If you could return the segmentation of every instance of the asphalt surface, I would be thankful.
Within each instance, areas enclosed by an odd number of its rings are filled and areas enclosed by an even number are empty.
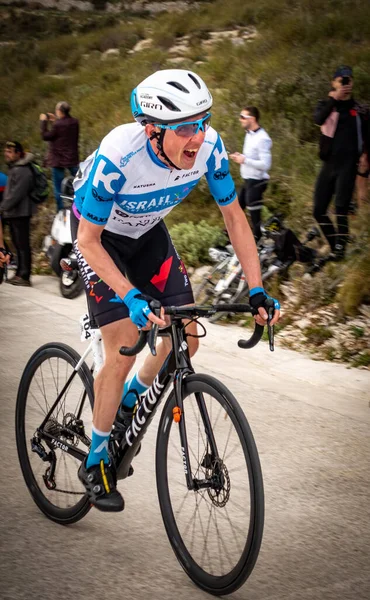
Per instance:
[[[194,361],[195,370],[209,373],[221,379],[237,397],[247,416],[257,443],[263,470],[266,500],[266,522],[261,552],[254,571],[244,586],[231,596],[237,600],[367,600],[370,596],[370,488],[369,475],[370,453],[370,372],[322,362],[279,348],[272,355],[264,342],[252,351],[241,351],[236,344],[241,329],[208,324],[207,337]],[[84,296],[72,301],[60,298],[57,279],[35,276],[33,289],[19,288],[4,284],[0,288],[1,327],[0,402],[1,477],[0,482],[0,598],[5,599],[50,600],[56,598],[76,599],[105,598],[200,600],[208,596],[193,585],[179,566],[166,537],[160,514],[155,484],[154,463],[157,418],[146,435],[141,453],[135,461],[135,475],[118,484],[126,500],[125,511],[117,515],[103,514],[94,509],[79,523],[66,527],[55,524],[41,514],[27,490],[19,467],[14,436],[14,414],[18,383],[27,360],[38,346],[51,341],[64,341],[81,352],[84,348],[79,339],[78,318],[85,309]]]

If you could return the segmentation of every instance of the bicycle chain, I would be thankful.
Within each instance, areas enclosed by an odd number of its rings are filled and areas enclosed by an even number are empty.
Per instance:
[[[68,494],[73,495],[79,495],[83,496],[86,492],[79,492],[69,491],[57,488],[56,488],[49,490],[49,488],[46,488],[50,491],[51,491]]]

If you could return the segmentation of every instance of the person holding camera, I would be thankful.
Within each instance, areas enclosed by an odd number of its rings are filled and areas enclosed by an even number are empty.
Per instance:
[[[261,211],[263,203],[263,195],[267,187],[269,179],[268,171],[271,167],[271,152],[272,142],[270,137],[265,130],[259,125],[260,114],[258,108],[253,106],[249,106],[242,109],[239,116],[240,125],[246,131],[242,154],[237,152],[230,154],[230,159],[240,165],[240,173],[244,182],[239,194],[239,204],[244,211],[247,207],[252,223],[252,228],[255,239],[258,242],[261,237]]]
[[[54,192],[57,207],[57,211],[63,209],[63,202],[61,196],[61,184],[65,174],[66,169],[74,176],[77,174],[79,162],[78,144],[79,134],[79,121],[70,115],[71,108],[69,104],[63,101],[56,104],[55,114],[51,113],[42,113],[40,116],[41,138],[49,143],[49,148],[47,160],[47,164],[51,167]],[[49,131],[48,126],[49,122],[54,123]]]
[[[349,233],[348,224],[348,214],[353,193],[359,164],[367,163],[367,154],[369,147],[369,112],[352,97],[353,79],[352,69],[347,66],[339,66],[333,75],[332,86],[327,99],[318,102],[314,115],[314,121],[321,129],[319,156],[324,163],[317,179],[314,194],[314,209],[313,213],[337,260],[344,259],[346,245]],[[337,230],[327,214],[328,207],[334,194],[336,212]]]

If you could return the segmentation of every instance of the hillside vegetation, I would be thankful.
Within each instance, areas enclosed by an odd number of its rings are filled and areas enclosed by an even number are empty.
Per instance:
[[[81,157],[94,150],[104,135],[118,124],[132,120],[129,104],[130,92],[137,83],[156,69],[172,67],[170,48],[183,36],[187,36],[188,48],[179,55],[184,59],[178,66],[194,69],[207,81],[214,96],[213,125],[221,134],[229,151],[241,150],[243,134],[238,121],[239,108],[247,104],[256,104],[262,112],[262,122],[273,139],[273,167],[265,204],[270,212],[278,210],[286,216],[289,224],[299,233],[312,224],[311,210],[313,185],[320,163],[317,154],[318,129],[313,124],[312,113],[317,99],[327,96],[331,74],[338,64],[351,64],[354,69],[356,99],[370,101],[370,41],[369,37],[370,3],[357,0],[292,0],[286,3],[279,0],[240,1],[236,0],[198,2],[180,14],[172,10],[148,17],[148,13],[70,12],[0,6],[0,129],[2,138],[19,139],[41,159],[47,146],[39,139],[39,112],[53,111],[57,101],[65,99],[71,102],[73,115],[81,120]],[[365,208],[361,217],[351,221],[352,232],[360,227],[358,247],[353,250],[347,263],[334,266],[340,274],[339,300],[342,311],[353,314],[361,303],[370,301],[370,278],[369,217]],[[221,224],[219,213],[203,181],[182,206],[173,211],[168,220],[169,225],[181,223],[183,219],[198,222],[204,217],[212,225]],[[205,44],[214,31],[233,31],[239,32],[213,44]],[[37,245],[49,221],[45,218],[47,209],[43,207],[36,232]],[[132,53],[137,42],[148,38],[153,40],[151,48]],[[119,57],[102,57],[103,53],[110,48],[119,49]],[[240,183],[238,168],[233,163],[230,170]],[[254,32],[250,39],[242,38],[246,31]]]

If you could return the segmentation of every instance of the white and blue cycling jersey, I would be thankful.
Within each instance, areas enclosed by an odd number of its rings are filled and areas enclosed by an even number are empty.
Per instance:
[[[192,170],[172,170],[157,158],[152,149],[143,127],[138,122],[119,126],[110,132],[103,140],[99,148],[80,165],[80,172],[74,181],[75,197],[75,205],[84,218],[98,225],[104,225],[107,231],[137,239],[152,228],[192,191],[202,176],[205,175],[212,195],[220,206],[224,206],[234,201],[236,197],[235,185],[229,172],[228,157],[222,140],[216,131],[211,127],[207,130],[204,142],[198,151]]]

